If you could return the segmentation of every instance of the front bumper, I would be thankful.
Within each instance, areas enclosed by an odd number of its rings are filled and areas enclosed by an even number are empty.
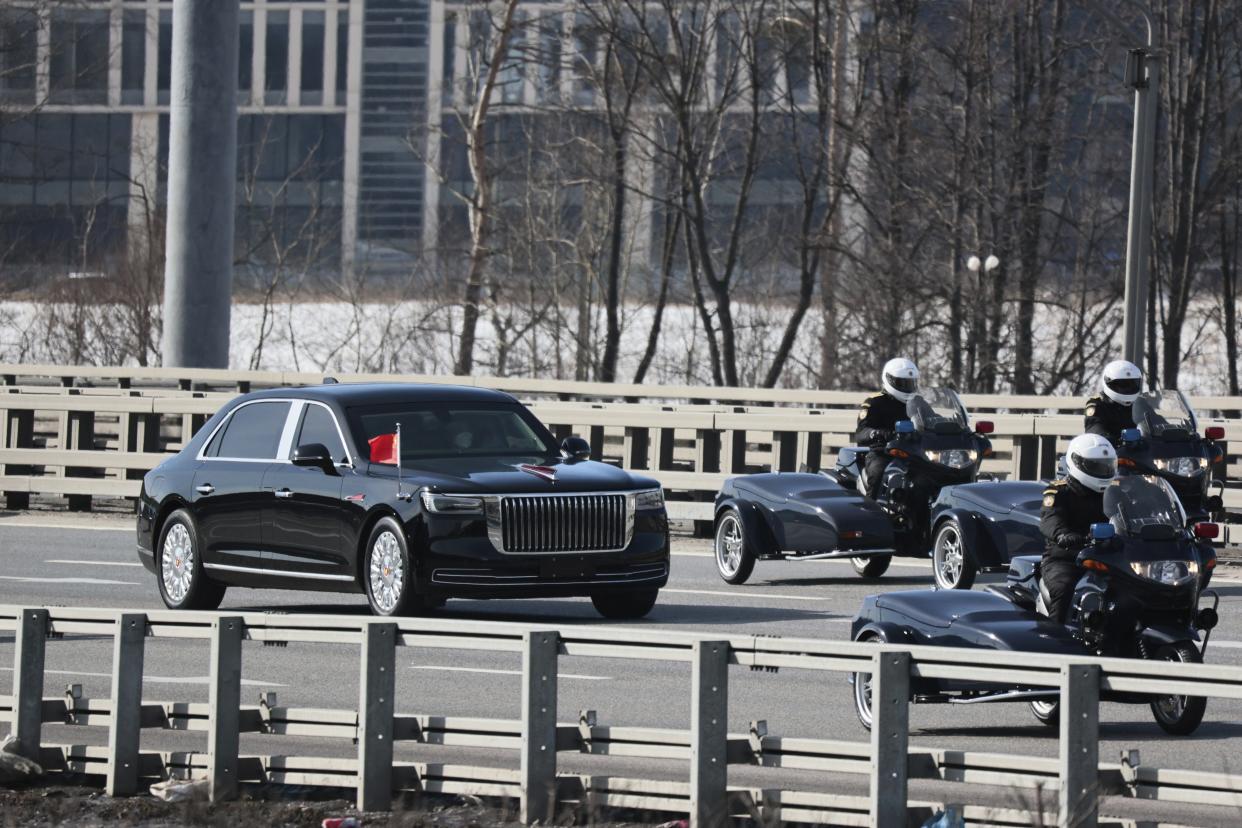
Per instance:
[[[486,522],[480,519],[427,518],[412,534],[412,547],[416,552],[416,576],[420,593],[445,598],[581,597],[599,593],[657,589],[667,584],[670,565],[670,548],[667,519],[662,510],[637,512],[632,535],[624,548],[610,551],[573,551],[549,553],[508,553],[499,551],[489,537]]]

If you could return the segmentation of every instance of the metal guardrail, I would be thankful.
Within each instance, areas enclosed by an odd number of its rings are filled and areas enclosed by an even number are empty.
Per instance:
[[[915,777],[1057,790],[1059,825],[1095,826],[1101,794],[1231,805],[1242,803],[1242,777],[1099,763],[1099,699],[1102,691],[1190,695],[1242,700],[1242,668],[943,648],[879,646],[826,640],[712,635],[615,627],[564,626],[558,629],[502,622],[414,619],[395,622],[335,616],[301,616],[0,606],[0,630],[15,633],[13,695],[0,700],[0,719],[8,719],[24,754],[42,758],[48,768],[100,774],[110,795],[133,793],[149,778],[206,777],[212,800],[233,798],[244,781],[355,788],[360,810],[387,810],[397,789],[516,797],[524,823],[547,819],[560,797],[592,800],[593,804],[689,814],[692,826],[717,826],[736,814],[788,822],[905,825],[912,807],[921,812],[932,804],[909,802],[908,781]],[[958,678],[1059,689],[1062,709],[1058,760],[911,748],[908,742],[908,683],[918,678]],[[730,666],[872,673],[874,722],[870,744],[774,737],[757,721],[746,735],[727,733]],[[681,662],[691,665],[690,730],[602,727],[585,711],[575,725],[557,722],[558,666],[560,656]],[[522,696],[519,720],[447,718],[399,714],[395,698],[395,652],[398,647],[521,653]],[[241,704],[242,641],[359,646],[359,708],[350,711],[284,708],[268,695],[256,707]],[[142,701],[144,646],[147,637],[210,640],[208,704]],[[85,699],[72,690],[63,698],[44,698],[44,664],[48,638],[103,635],[114,642],[109,698]],[[729,785],[728,767],[737,764],[869,774],[869,798]],[[688,783],[557,774],[559,750],[689,761]],[[238,745],[243,732],[351,738],[357,741],[356,759],[241,755]],[[394,742],[484,746],[518,753],[517,770],[394,761]],[[141,749],[143,727],[207,731],[207,752],[155,753]],[[43,745],[42,725],[51,721],[108,727],[108,747]],[[1030,824],[1031,815],[978,807],[967,810],[968,824]]]
[[[0,364],[0,385],[18,385],[24,382],[65,386],[107,383],[119,388],[172,387],[183,390],[226,390],[239,393],[262,388],[320,383],[329,374],[344,382],[421,382],[460,384],[504,390],[522,397],[551,397],[565,400],[588,401],[713,402],[731,405],[772,405],[835,408],[857,408],[867,392],[806,389],[721,387],[690,385],[609,383],[505,377],[282,371],[256,371],[125,366],[72,366],[37,364]],[[992,411],[1082,414],[1083,397],[1071,396],[968,394],[962,398],[971,411],[988,412]],[[1198,410],[1232,418],[1242,417],[1242,397],[1198,396],[1191,400]]]
[[[560,437],[579,432],[591,443],[593,456],[658,478],[668,493],[671,518],[710,522],[713,496],[728,476],[758,471],[818,470],[832,464],[836,448],[850,444],[857,421],[854,411],[818,409],[732,408],[725,406],[660,406],[645,404],[533,401],[530,408]],[[116,390],[108,394],[72,389],[58,393],[23,388],[0,392],[0,488],[10,509],[26,508],[31,493],[66,495],[71,508],[89,508],[93,497],[137,497],[142,474],[181,447],[232,394],[178,392],[171,396]],[[1081,418],[1067,415],[992,414],[994,456],[983,461],[982,470],[1002,477],[1033,479],[1052,477],[1058,454],[1081,427]],[[1242,513],[1242,487],[1225,490],[1226,509]],[[1238,481],[1242,472],[1237,456],[1229,456],[1228,477]],[[1242,526],[1230,526],[1227,541],[1242,542]]]

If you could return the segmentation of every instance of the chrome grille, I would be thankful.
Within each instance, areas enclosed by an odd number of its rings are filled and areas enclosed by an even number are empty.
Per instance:
[[[506,497],[501,498],[501,538],[503,551],[520,553],[622,550],[627,545],[627,496],[623,494],[585,494],[577,495]]]

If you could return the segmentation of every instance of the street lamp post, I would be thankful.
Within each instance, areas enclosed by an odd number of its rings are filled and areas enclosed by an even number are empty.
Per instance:
[[[1129,213],[1127,235],[1123,344],[1123,358],[1141,366],[1144,354],[1144,329],[1149,288],[1150,259],[1152,244],[1154,154],[1160,73],[1159,54],[1155,44],[1152,17],[1147,6],[1139,0],[1126,0],[1142,15],[1146,28],[1146,44],[1132,47],[1128,53],[1125,76],[1126,85],[1135,92],[1133,124]],[[1131,27],[1106,5],[1094,0],[1085,0],[1086,4],[1129,38],[1133,35]]]
[[[982,276],[989,274],[1000,266],[1000,260],[995,254],[990,254],[983,259],[976,255],[971,255],[966,262],[966,266],[975,276],[976,300],[974,304],[975,311],[971,326],[976,349],[982,347],[982,339],[987,330],[980,331],[980,320],[979,303],[983,290]],[[974,356],[972,350],[969,371],[973,381],[975,371]]]

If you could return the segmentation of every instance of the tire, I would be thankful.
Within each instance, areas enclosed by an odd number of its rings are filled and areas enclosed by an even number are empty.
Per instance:
[[[419,600],[414,583],[414,573],[404,530],[395,518],[385,516],[377,522],[368,536],[362,574],[365,591],[373,614],[383,617],[397,617],[413,615],[428,608],[428,604]]]
[[[856,716],[865,730],[871,731],[873,720],[871,706],[871,673],[856,673],[851,675],[852,694]],[[860,643],[878,643],[882,640],[874,633],[865,633],[856,640]]]
[[[735,507],[727,507],[717,520],[714,536],[714,557],[719,575],[727,583],[736,585],[745,583],[752,573],[756,559],[754,550],[746,543],[744,526],[740,514]]]
[[[854,571],[859,575],[865,578],[878,578],[886,572],[890,565],[892,559],[892,555],[879,555],[868,557],[853,557],[849,559]]]
[[[1193,733],[1202,721],[1206,708],[1206,697],[1168,696],[1153,700],[1150,706],[1157,724],[1167,733],[1171,735],[1185,736]],[[1195,664],[1201,663],[1201,655],[1197,647],[1187,641],[1175,644],[1166,644],[1159,648],[1154,656],[1158,660],[1173,661]]]
[[[649,589],[618,592],[610,592],[593,594],[590,599],[597,612],[605,618],[612,620],[635,620],[646,616],[654,607],[658,598],[659,589]]]
[[[955,589],[968,590],[973,586],[978,570],[973,554],[966,546],[960,526],[956,520],[946,520],[937,530],[933,544],[933,575],[936,589],[951,590]]]
[[[214,610],[220,606],[226,590],[225,586],[209,579],[204,572],[196,524],[187,509],[177,509],[168,516],[161,530],[156,560],[157,569],[156,578],[162,600],[168,608],[183,610]]]
[[[1060,718],[1060,701],[1053,701],[1036,700],[1029,703],[1031,711],[1038,721],[1044,725],[1051,728],[1055,728],[1059,726]]]

